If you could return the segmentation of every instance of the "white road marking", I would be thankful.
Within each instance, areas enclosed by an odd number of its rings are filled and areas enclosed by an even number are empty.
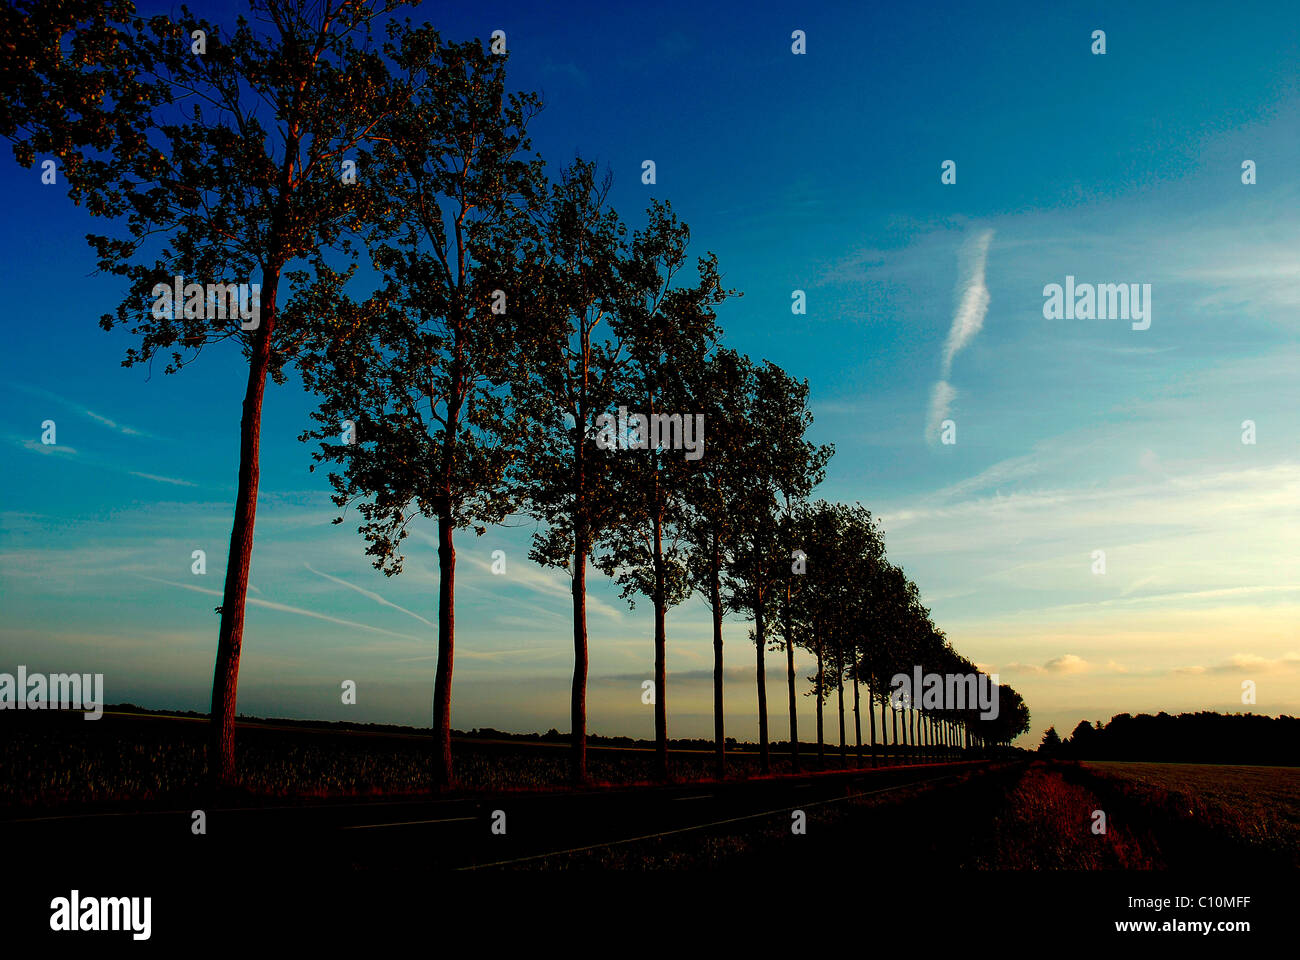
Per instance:
[[[476,817],[460,817],[456,818],[449,818],[425,820],[400,822],[374,824],[350,826],[342,828],[347,830],[366,829],[399,826],[457,822],[470,821],[477,819]]]

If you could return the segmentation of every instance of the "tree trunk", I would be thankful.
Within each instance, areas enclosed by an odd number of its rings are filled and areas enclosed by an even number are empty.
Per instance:
[[[847,766],[847,754],[844,701],[843,667],[839,664],[838,675],[838,698],[839,732],[841,769]]]
[[[713,619],[714,671],[713,675],[714,697],[715,756],[715,774],[718,779],[725,778],[725,749],[723,707],[723,644],[722,625],[723,615],[720,592],[720,560],[718,544],[715,536],[711,558],[711,595]]]
[[[853,712],[855,724],[856,750],[856,766],[860,767],[862,763],[862,732],[860,712],[860,694],[858,676],[855,668],[853,679]]]
[[[770,755],[769,751],[767,705],[765,674],[765,642],[763,600],[760,592],[755,604],[755,629],[757,668],[757,684],[760,740],[760,762],[761,772],[765,774],[770,773]]]
[[[817,657],[817,718],[817,743],[819,766],[823,769],[825,765],[824,742],[824,700],[825,690],[824,663],[820,627],[815,621],[814,626]]]
[[[450,711],[454,650],[454,604],[455,552],[453,542],[454,525],[449,511],[444,509],[438,517],[438,554],[440,574],[438,656],[435,675],[433,730],[435,743],[434,779],[437,786],[450,787],[454,779],[450,735]]]
[[[869,720],[871,747],[871,759],[872,767],[878,766],[876,722],[875,713],[871,706],[874,699],[874,683],[869,677],[868,684],[868,700],[867,711]]]
[[[787,585],[787,614],[785,618],[786,626],[786,648],[788,692],[790,727],[790,741],[792,772],[799,772],[800,768],[797,718],[795,680],[795,668],[794,664],[792,632],[788,612],[788,607],[790,592]]]
[[[882,746],[882,756],[887,758],[891,755],[888,748],[890,744],[889,730],[889,726],[887,722],[886,705],[888,698],[886,697],[880,702],[880,718]]]
[[[899,753],[898,748],[898,709],[894,707],[891,711],[893,731],[893,736],[894,756],[897,757]]]
[[[240,459],[236,500],[222,602],[217,656],[214,667],[208,750],[208,775],[216,787],[230,787],[236,783],[235,750],[234,738],[238,679],[260,475],[260,425],[264,395],[271,354],[271,337],[276,321],[276,302],[280,277],[279,268],[264,270],[258,311],[259,325],[252,335],[251,354],[240,428]]]
[[[586,564],[589,551],[591,534],[587,509],[585,430],[588,415],[586,393],[589,364],[589,348],[588,331],[584,328],[582,336],[582,391],[575,420],[573,455],[574,471],[574,517],[573,613],[574,667],[571,694],[571,736],[572,744],[570,778],[574,784],[585,784],[588,779],[586,757],[586,692],[589,664],[586,612]]]
[[[585,533],[580,533],[575,542],[573,590],[573,603],[574,669],[571,697],[571,735],[572,739],[571,778],[574,783],[582,784],[587,781],[585,720],[586,714],[586,686],[588,667],[585,584],[587,547]]]
[[[666,637],[665,622],[666,610],[663,561],[662,556],[662,519],[656,511],[653,525],[654,547],[654,574],[655,578],[654,593],[655,701],[656,775],[661,781],[668,778],[666,702]]]

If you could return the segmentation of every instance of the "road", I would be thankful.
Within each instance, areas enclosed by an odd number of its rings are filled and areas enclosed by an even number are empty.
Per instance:
[[[8,851],[26,850],[43,861],[72,863],[92,850],[101,862],[130,863],[153,876],[174,869],[188,872],[204,862],[228,861],[232,855],[253,866],[291,862],[342,865],[361,871],[406,869],[416,853],[424,870],[457,871],[540,865],[541,858],[571,851],[618,845],[663,835],[698,834],[791,821],[791,811],[801,809],[815,826],[820,809],[866,793],[884,792],[926,781],[940,782],[985,765],[981,760],[830,772],[706,784],[695,783],[559,792],[509,792],[463,798],[344,801],[205,810],[206,834],[195,834],[192,809],[29,818],[0,823],[0,843]]]

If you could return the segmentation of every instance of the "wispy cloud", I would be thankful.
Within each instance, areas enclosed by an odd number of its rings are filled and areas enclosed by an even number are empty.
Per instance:
[[[988,251],[993,235],[993,230],[985,230],[976,234],[964,244],[960,255],[961,269],[958,304],[944,349],[941,378],[946,379],[950,374],[953,360],[957,354],[970,343],[982,328],[990,300],[985,278]]]
[[[318,612],[258,598],[248,598],[247,603],[265,608],[324,621],[369,632],[421,643],[426,639],[332,616]],[[223,597],[222,591],[189,584],[179,583],[149,576],[139,575],[143,579],[212,596]]]
[[[516,585],[535,593],[558,599],[572,600],[572,588],[557,576],[549,573],[538,567],[517,562],[508,565],[508,573],[496,578],[505,585]],[[587,609],[615,620],[623,620],[622,612],[596,597],[589,591],[587,597]],[[463,561],[482,571],[491,572],[492,564],[477,556],[466,556]]]
[[[456,659],[466,659],[496,662],[505,660],[528,661],[551,659],[564,655],[564,649],[532,648],[524,648],[488,651],[479,651],[467,649],[462,644],[458,644],[455,651]],[[437,653],[415,657],[399,658],[393,662],[406,663],[432,661],[437,659]]]
[[[127,436],[144,438],[153,436],[148,432],[119,422],[98,412],[92,410],[80,403],[45,389],[18,382],[10,382],[13,388],[30,395],[52,400],[103,426]]]
[[[430,627],[435,627],[434,623],[424,617],[393,602],[376,593],[349,582],[341,578],[318,571],[309,564],[303,563],[306,569],[317,576],[352,590],[374,601],[379,604],[396,610],[409,616]]]
[[[64,444],[44,444],[39,439],[27,438],[10,435],[6,439],[30,451],[47,455],[78,456],[78,451],[74,448]]]
[[[1059,657],[1053,658],[1041,665],[1014,662],[1007,664],[1006,669],[1010,671],[1017,671],[1035,674],[1073,674],[1085,672],[1090,669],[1090,664],[1082,658],[1073,654],[1066,654]]]
[[[1068,654],[1049,660],[1043,665],[1048,672],[1059,673],[1076,673],[1088,670],[1089,664],[1082,658],[1073,654]]]
[[[988,251],[993,237],[993,230],[983,230],[973,235],[965,242],[959,255],[959,279],[957,289],[957,304],[948,336],[943,349],[940,379],[933,385],[927,414],[926,439],[933,444],[940,425],[948,416],[956,391],[949,381],[954,359],[959,352],[971,343],[982,328],[990,300],[985,278]]]
[[[927,416],[926,437],[933,444],[940,426],[947,417],[952,404],[956,396],[955,388],[945,380],[940,380],[935,382],[932,388]]]
[[[153,481],[181,486],[194,487],[198,486],[194,482],[182,479],[169,477],[136,471],[129,471],[130,475]]]
[[[1276,672],[1293,668],[1300,664],[1300,653],[1288,652],[1279,657],[1272,659],[1253,654],[1238,654],[1231,657],[1226,661],[1212,666],[1193,665],[1175,668],[1173,672],[1177,674],[1198,675],[1207,673],[1218,674],[1262,674]]]
[[[111,429],[128,436],[145,436],[144,431],[119,423],[88,408],[81,408],[81,413],[85,416]]]
[[[198,487],[196,483],[184,479],[131,470],[98,457],[83,454],[76,448],[63,443],[45,444],[35,438],[7,435],[6,440],[32,452],[46,455],[73,458],[79,463],[156,482],[185,487]]]

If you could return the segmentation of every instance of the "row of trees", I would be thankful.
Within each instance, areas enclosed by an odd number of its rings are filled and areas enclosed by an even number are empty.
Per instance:
[[[235,780],[234,716],[257,499],[261,409],[267,381],[283,382],[292,366],[319,401],[309,431],[341,509],[355,506],[372,563],[391,576],[403,569],[403,541],[417,516],[436,521],[440,580],[434,727],[437,783],[451,783],[450,712],[455,644],[456,533],[526,513],[541,522],[530,557],[572,574],[574,669],[571,704],[574,780],[586,780],[587,566],[616,579],[629,602],[648,599],[654,614],[656,764],[667,775],[667,612],[696,591],[713,611],[717,765],[723,771],[722,621],[731,612],[754,622],[762,766],[769,767],[765,654],[785,651],[794,760],[798,764],[794,647],[815,654],[819,738],[828,692],[838,691],[843,754],[845,682],[852,684],[857,744],[861,744],[860,687],[865,685],[871,744],[878,704],[883,732],[890,672],[971,670],[932,624],[914,585],[886,560],[879,530],[865,509],[807,502],[833,451],[809,442],[808,384],[721,346],[715,308],[728,298],[714,256],[688,257],[689,231],[667,203],[651,202],[644,227],[631,231],[609,204],[610,179],[579,158],[550,180],[527,135],[540,101],[505,89],[505,58],[388,15],[399,3],[258,1],[229,33],[191,16],[139,18],[128,1],[22,0],[0,6],[0,77],[15,93],[0,109],[0,131],[28,167],[42,154],[59,158],[73,200],[113,223],[115,236],[90,236],[102,270],[127,280],[127,294],[102,327],[128,327],[136,342],[123,361],[182,369],[212,343],[234,340],[247,361],[236,501],[214,673],[210,770],[223,784]],[[176,276],[215,281],[261,279],[260,315],[255,326],[189,309],[157,317],[151,290]],[[1005,686],[997,722],[957,712],[903,710],[904,743],[1008,742],[1028,724],[1022,702]],[[621,407],[647,418],[665,417],[666,437],[651,438],[645,423],[601,444],[602,415]],[[698,413],[709,430],[702,457],[683,449]]]
[[[894,685],[895,676],[976,677],[991,684],[975,664],[958,654],[933,622],[915,584],[887,560],[879,525],[864,507],[820,502],[787,507],[780,526],[797,559],[784,581],[778,619],[780,644],[786,651],[793,766],[799,768],[793,649],[799,645],[815,657],[816,673],[810,678],[817,709],[817,742],[819,759],[824,755],[824,704],[833,696],[837,704],[839,755],[846,759],[845,684],[851,685],[855,752],[860,763],[863,755],[863,690],[865,686],[867,739],[875,763],[877,743],[932,753],[976,746],[983,748],[1006,744],[1028,728],[1029,714],[1021,696],[1006,684],[998,685],[996,716],[982,717],[975,701],[949,702],[947,695],[923,701],[921,691]],[[874,708],[879,707],[879,732]]]

